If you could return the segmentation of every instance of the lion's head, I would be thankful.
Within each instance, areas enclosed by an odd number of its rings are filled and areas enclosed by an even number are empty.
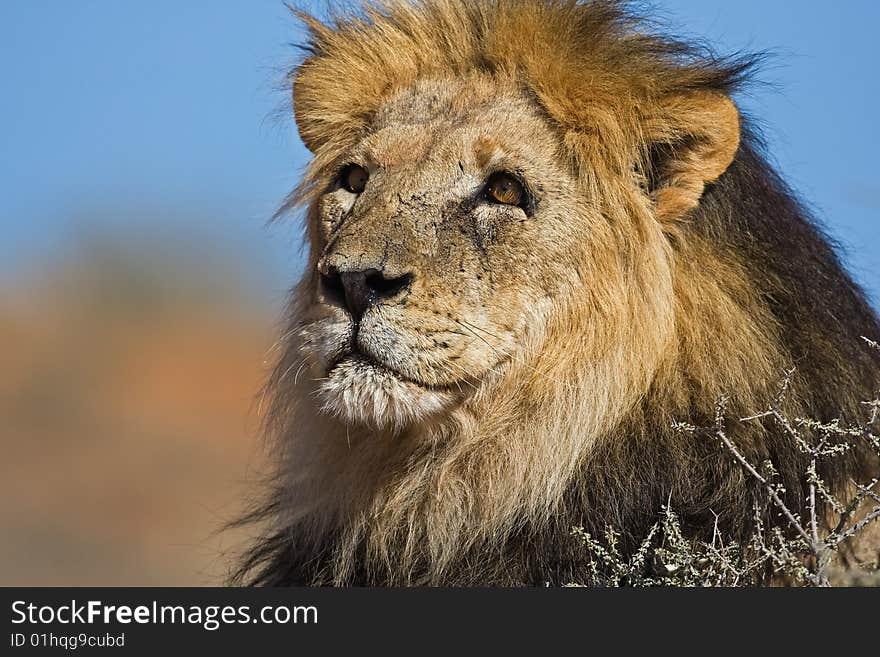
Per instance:
[[[532,370],[542,377],[567,378],[576,353],[580,375],[616,399],[643,394],[673,336],[672,254],[666,233],[697,204],[705,184],[714,181],[732,161],[739,142],[739,116],[725,92],[726,79],[698,80],[699,70],[665,88],[656,84],[672,61],[627,56],[628,40],[563,44],[558,53],[515,46],[548,42],[552,34],[581,33],[574,21],[589,21],[609,7],[515,2],[467,9],[452,3],[432,3],[418,11],[392,4],[372,16],[375,44],[349,38],[355,22],[322,37],[295,77],[294,98],[299,131],[316,156],[309,177],[311,259],[306,313],[300,335],[312,373],[323,378],[316,396],[322,407],[349,422],[399,429],[440,416],[473,396],[487,395],[510,370],[523,385]],[[489,21],[487,38],[450,51],[437,41],[465,26],[448,24],[452,21]],[[604,392],[593,393],[600,406]]]
[[[453,565],[485,549],[504,554],[509,537],[525,532],[527,543],[568,504],[583,516],[571,494],[574,481],[598,467],[588,496],[598,513],[628,517],[611,503],[634,485],[632,508],[660,493],[659,474],[641,483],[635,471],[653,452],[682,466],[675,488],[681,495],[714,495],[699,478],[706,459],[665,434],[673,419],[710,413],[718,394],[731,391],[743,409],[769,391],[790,354],[774,303],[787,293],[785,274],[763,272],[749,242],[762,228],[737,217],[772,192],[778,212],[799,212],[746,142],[739,113],[730,95],[750,64],[707,56],[675,41],[651,35],[616,2],[536,0],[480,2],[385,0],[326,25],[308,16],[309,54],[291,77],[298,132],[314,157],[301,185],[285,207],[306,207],[310,256],[305,276],[295,291],[281,357],[269,385],[273,397],[270,422],[280,453],[280,492],[270,511],[282,519],[276,546],[254,554],[252,565],[271,557],[291,581],[469,581],[462,570],[450,580]],[[724,189],[723,180],[735,181],[753,188]],[[729,203],[752,203],[740,212]]]

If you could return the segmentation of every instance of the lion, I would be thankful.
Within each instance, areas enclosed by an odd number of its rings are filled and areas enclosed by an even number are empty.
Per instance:
[[[675,421],[711,425],[721,395],[736,418],[767,406],[788,366],[796,367],[783,408],[797,417],[856,417],[880,378],[880,357],[864,349],[859,336],[880,336],[878,317],[839,261],[833,246],[764,156],[761,141],[732,98],[752,72],[757,58],[722,58],[655,32],[620,2],[380,0],[323,22],[301,13],[309,32],[305,58],[291,75],[295,123],[314,159],[280,212],[304,207],[309,261],[293,292],[276,365],[268,380],[267,430],[278,467],[271,498],[254,516],[271,528],[247,555],[236,580],[267,585],[556,585],[589,580],[589,565],[571,527],[617,528],[625,545],[635,546],[668,503],[694,537],[719,527],[738,536],[750,531],[758,485],[717,444],[675,430]],[[773,462],[792,510],[803,511],[805,457],[773,422],[756,421],[728,426],[729,436],[753,463]],[[821,473],[836,488],[875,466],[856,452]]]

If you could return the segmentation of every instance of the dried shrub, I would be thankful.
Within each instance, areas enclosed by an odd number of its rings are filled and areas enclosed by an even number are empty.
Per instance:
[[[571,531],[583,541],[593,580],[584,584],[603,586],[753,586],[771,584],[798,586],[880,586],[880,563],[856,563],[839,558],[848,543],[856,539],[880,518],[880,480],[876,476],[867,481],[851,481],[846,494],[832,490],[820,474],[825,460],[843,458],[854,449],[865,448],[869,458],[880,459],[880,393],[872,400],[863,402],[866,412],[862,422],[850,425],[839,419],[824,423],[810,418],[789,418],[780,410],[794,372],[790,370],[784,375],[779,394],[764,412],[734,420],[742,423],[771,419],[809,460],[804,478],[806,493],[806,518],[792,511],[784,501],[785,491],[770,460],[757,465],[748,461],[724,429],[728,422],[725,397],[718,400],[714,427],[700,427],[678,422],[674,428],[692,435],[694,439],[715,440],[752,477],[760,483],[765,496],[754,505],[754,529],[748,541],[737,541],[724,536],[716,524],[710,541],[687,537],[673,508],[664,506],[657,521],[634,552],[624,554],[621,550],[621,533],[608,527],[602,536],[595,536],[578,526]],[[880,350],[879,343],[865,339],[870,348]],[[849,561],[845,569],[840,563]]]

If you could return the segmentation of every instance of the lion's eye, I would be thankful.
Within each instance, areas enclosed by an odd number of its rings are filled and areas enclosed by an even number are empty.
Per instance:
[[[349,164],[343,171],[341,177],[341,183],[344,189],[354,194],[359,194],[364,191],[369,175],[366,169],[356,164]]]
[[[521,205],[525,197],[525,192],[523,186],[517,179],[510,175],[505,173],[496,173],[491,176],[487,184],[486,191],[490,200],[497,203],[517,206]]]

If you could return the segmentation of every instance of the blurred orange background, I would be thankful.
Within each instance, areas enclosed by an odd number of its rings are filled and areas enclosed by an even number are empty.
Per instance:
[[[73,3],[0,3],[0,71],[6,88],[0,108],[0,420],[0,585],[197,585],[222,583],[248,535],[225,529],[259,493],[258,479],[263,470],[257,400],[286,293],[302,264],[295,220],[267,229],[266,222],[295,183],[308,155],[297,137],[283,75],[298,55],[289,43],[302,40],[301,29],[280,0],[139,3],[97,0]]]
[[[120,246],[104,244],[82,248],[73,259],[3,295],[0,305],[0,417],[4,434],[0,499],[0,583],[7,585],[191,585],[221,583],[244,536],[241,531],[220,531],[256,492],[255,479],[260,469],[255,398],[263,375],[263,359],[273,333],[270,307],[251,302],[244,290],[235,289],[235,271],[198,262],[158,262],[148,251],[141,256]]]

